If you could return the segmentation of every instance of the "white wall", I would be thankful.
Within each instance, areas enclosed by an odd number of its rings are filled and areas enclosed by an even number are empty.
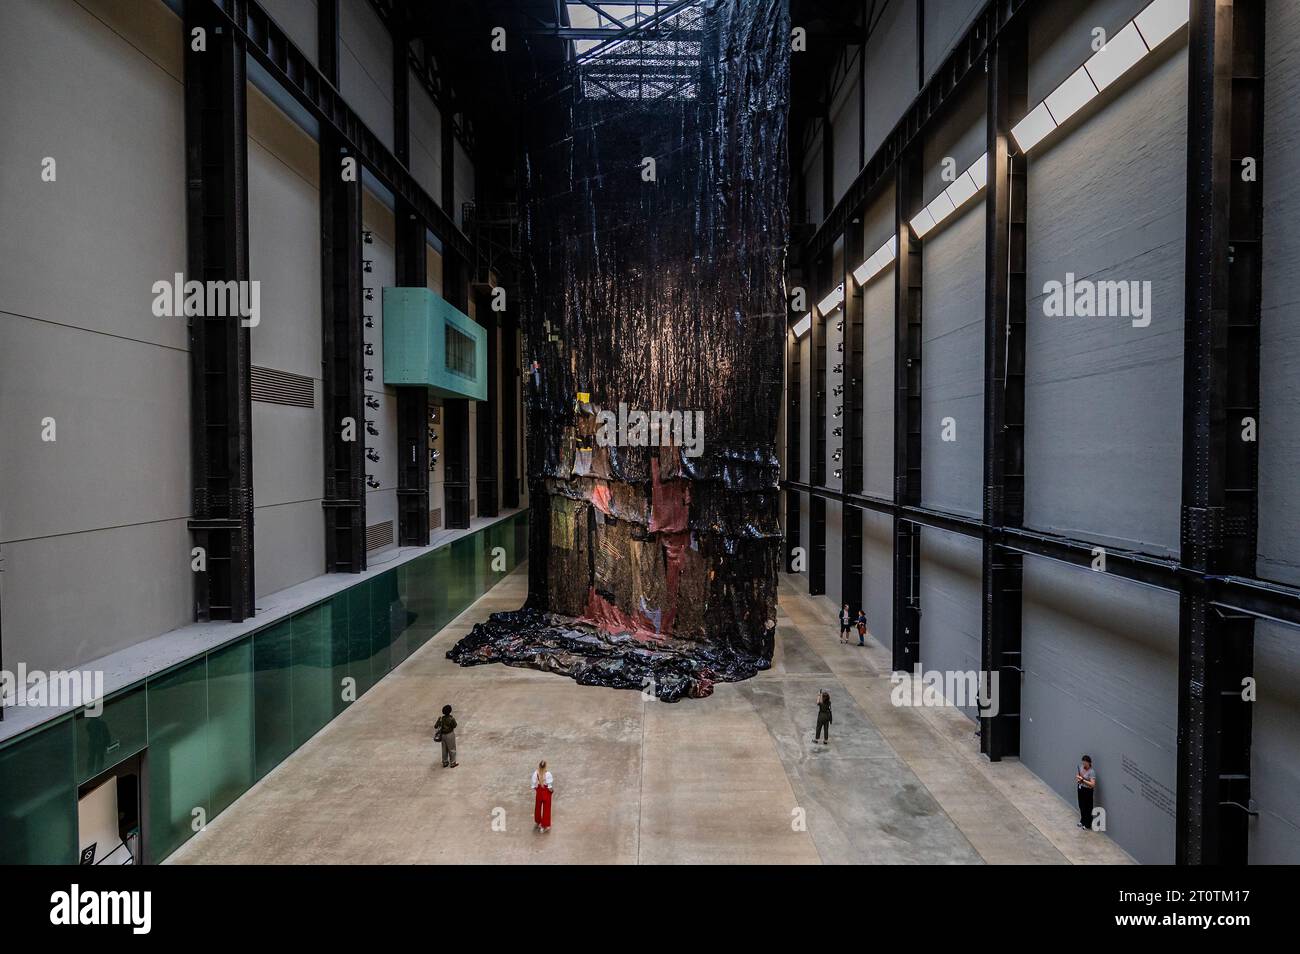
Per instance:
[[[0,474],[0,546],[4,559],[3,587],[5,664],[47,669],[73,666],[191,621],[193,581],[188,567],[190,498],[188,342],[185,320],[154,317],[152,284],[185,270],[185,164],[180,22],[163,4],[128,5],[64,0],[14,0],[5,4],[0,39],[0,124],[5,131],[0,156],[0,206],[10,227],[0,232]],[[54,418],[57,441],[41,441],[43,418]],[[56,181],[40,179],[44,157],[56,160]]]
[[[253,448],[255,583],[259,598],[324,573],[323,471],[321,265],[319,202],[319,149],[317,143],[250,85],[248,90],[249,276],[261,285],[261,322],[250,331],[252,365],[312,377],[315,406],[306,408],[252,401]]]

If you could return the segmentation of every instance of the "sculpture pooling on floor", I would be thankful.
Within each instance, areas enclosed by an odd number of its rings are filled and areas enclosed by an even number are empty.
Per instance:
[[[709,695],[715,682],[745,679],[770,665],[781,540],[776,446],[786,322],[783,270],[788,230],[786,144],[790,26],[787,0],[704,0],[681,10],[650,38],[621,42],[617,70],[598,55],[580,61],[539,93],[526,115],[523,197],[523,321],[530,364],[525,378],[530,502],[529,601],[524,611],[496,614],[447,653],[464,666],[496,661],[560,672],[586,684],[643,689],[666,701]]]

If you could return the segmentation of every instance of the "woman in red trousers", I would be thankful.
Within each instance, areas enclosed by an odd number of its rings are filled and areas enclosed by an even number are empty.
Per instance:
[[[549,832],[551,823],[551,805],[554,783],[552,774],[547,770],[547,764],[544,760],[539,763],[538,769],[532,775],[531,786],[535,792],[535,818],[536,830],[544,833]]]

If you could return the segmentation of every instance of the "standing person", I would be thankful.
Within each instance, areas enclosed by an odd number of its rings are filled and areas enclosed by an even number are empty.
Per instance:
[[[865,646],[865,637],[867,629],[867,621],[864,609],[860,609],[856,619],[856,623],[859,640],[858,646]]]
[[[821,690],[818,694],[818,711],[814,741],[815,745],[820,739],[825,744],[829,746],[829,728],[832,721],[831,705],[829,693]],[[820,738],[824,735],[824,741]]]
[[[551,806],[554,784],[553,776],[547,769],[547,762],[543,759],[532,775],[531,786],[535,793],[535,820],[536,830],[544,833],[549,832],[551,823]]]
[[[1076,773],[1076,781],[1080,814],[1078,827],[1085,830],[1092,830],[1092,818],[1096,781],[1096,774],[1093,769],[1091,757],[1086,754],[1081,757],[1081,763]]]
[[[840,640],[841,644],[847,644],[852,619],[848,604],[844,603],[839,614],[840,632]]]
[[[456,758],[456,742],[455,731],[458,725],[452,715],[452,706],[445,704],[442,710],[442,716],[435,722],[435,741],[441,742],[442,760],[443,767],[456,768],[459,764]]]

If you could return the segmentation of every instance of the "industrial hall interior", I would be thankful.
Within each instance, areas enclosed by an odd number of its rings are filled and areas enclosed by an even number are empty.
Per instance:
[[[40,865],[487,864],[1258,865],[1300,862],[1300,229],[1300,2],[1257,0],[3,0],[0,15],[0,863]]]

